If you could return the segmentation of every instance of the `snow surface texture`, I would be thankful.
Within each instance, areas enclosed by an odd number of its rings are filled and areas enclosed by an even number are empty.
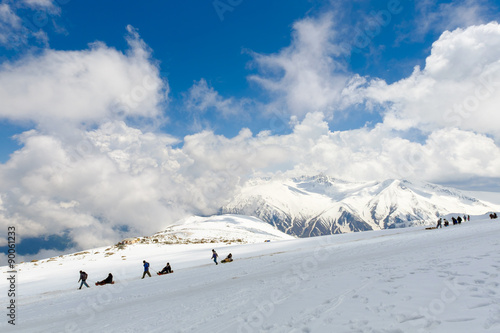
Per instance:
[[[422,227],[404,228],[248,244],[134,244],[122,248],[97,249],[37,262],[18,265],[17,326],[9,326],[5,317],[0,323],[0,332],[293,332],[371,332],[376,333],[441,332],[500,332],[499,280],[500,268],[500,220],[472,217],[470,222],[435,230],[426,230]],[[175,273],[141,280],[143,258],[150,262],[153,274],[169,261]],[[216,265],[210,260],[212,247],[217,250],[221,258],[231,252],[235,262]],[[77,289],[80,268],[88,272],[91,288]],[[110,271],[115,276],[116,284],[98,287],[92,283],[106,277]],[[6,279],[0,279],[0,290],[7,290]],[[6,304],[6,292],[1,292],[2,304]],[[0,267],[5,276],[7,267]]]
[[[447,187],[422,182],[403,180],[388,180],[381,182],[349,182],[321,175],[314,177],[303,177],[291,179],[256,179],[248,183],[233,200],[222,208],[220,212],[254,216],[273,225],[285,233],[301,237],[305,237],[362,231],[427,225],[435,222],[437,216],[452,214],[482,215],[486,213],[500,210],[500,201],[498,197],[488,197],[497,200],[493,203],[475,198],[476,193],[470,193]]]

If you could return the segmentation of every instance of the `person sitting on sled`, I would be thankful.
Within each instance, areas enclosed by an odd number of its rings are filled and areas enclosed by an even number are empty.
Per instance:
[[[96,285],[102,285],[109,284],[113,284],[113,276],[110,272],[108,276],[106,279],[105,279],[101,281],[97,282],[96,281]]]
[[[220,262],[224,263],[231,262],[233,261],[232,256],[232,255],[230,252],[225,259]]]
[[[166,274],[171,273],[173,272],[169,263],[167,263],[165,267],[158,273],[162,274]]]

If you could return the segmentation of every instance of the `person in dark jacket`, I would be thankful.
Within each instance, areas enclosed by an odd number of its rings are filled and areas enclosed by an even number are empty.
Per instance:
[[[101,281],[97,282],[96,281],[96,285],[102,285],[109,284],[113,284],[113,275],[110,273],[109,273],[107,278]]]
[[[158,273],[163,274],[173,273],[173,272],[169,263],[167,263],[165,267]]]
[[[79,278],[78,282],[82,281],[81,282],[79,289],[81,289],[84,284],[87,288],[89,288],[88,283],[87,285],[86,281],[88,277],[87,273],[81,270],[80,271],[80,280]]]
[[[151,275],[149,271],[149,265],[150,267],[149,263],[144,260],[143,259],[144,272],[142,278],[143,280],[146,275],[146,274],[150,276],[148,277],[151,277]]]
[[[216,265],[218,264],[217,260],[218,256],[217,252],[213,249],[212,250],[212,258]]]
[[[461,224],[462,220],[462,219],[459,215],[457,218],[457,223],[460,224]]]
[[[232,256],[232,255],[233,254],[229,253],[226,258],[221,261],[221,263],[233,262],[231,261],[233,261]]]
[[[446,228],[449,224],[449,221],[446,219],[444,219],[444,225]]]
[[[442,228],[442,218],[439,218],[437,224],[436,228]]]

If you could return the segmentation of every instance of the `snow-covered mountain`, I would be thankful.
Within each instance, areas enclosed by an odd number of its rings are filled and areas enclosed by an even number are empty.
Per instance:
[[[176,225],[170,226],[165,230],[148,237],[150,241],[168,244],[212,243],[256,243],[265,241],[294,239],[295,238],[278,230],[272,226],[257,218],[248,216],[228,214],[208,217],[193,216],[180,221]]]
[[[500,210],[500,205],[480,200],[460,190],[423,182],[411,182],[407,180],[388,180],[381,182],[348,182],[321,175],[314,177],[305,177],[289,179],[255,179],[246,184],[235,198],[221,209],[222,214],[240,214],[257,217],[271,224],[288,234],[303,237],[371,230],[427,225],[435,222],[437,216],[452,214],[478,215]]]

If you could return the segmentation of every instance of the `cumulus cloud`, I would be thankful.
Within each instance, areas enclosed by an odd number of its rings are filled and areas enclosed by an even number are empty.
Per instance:
[[[430,132],[442,128],[453,127],[493,135],[500,139],[500,131],[497,125],[500,121],[500,114],[496,111],[500,101],[500,61],[498,57],[500,53],[500,26],[496,21],[484,25],[472,26],[466,29],[457,29],[451,32],[447,31],[433,44],[431,54],[426,60],[425,69],[416,67],[411,76],[389,85],[383,80],[373,80],[367,90],[367,96],[370,100],[387,105],[388,110],[384,122],[394,128],[404,130],[414,127]]]
[[[8,3],[0,3],[0,45],[7,45],[12,42],[14,35],[15,37],[14,31],[18,31],[21,27],[21,20],[14,12]]]
[[[84,51],[63,51],[47,50],[38,55],[28,55],[14,62],[5,62],[0,67],[0,118],[15,121],[28,121],[35,124],[36,128],[16,136],[23,148],[14,153],[7,163],[0,165],[1,195],[0,225],[17,225],[23,238],[66,233],[81,248],[117,241],[117,235],[155,230],[158,225],[182,216],[183,207],[173,208],[161,189],[152,189],[156,184],[168,188],[169,182],[161,184],[157,181],[162,170],[179,167],[177,159],[157,159],[164,153],[166,145],[177,141],[165,135],[160,135],[127,126],[124,121],[145,119],[149,122],[163,118],[163,108],[168,96],[169,84],[160,78],[157,64],[150,56],[150,50],[140,38],[136,30],[129,26],[126,38],[130,48],[124,53],[97,42]]]
[[[349,88],[350,84],[358,84],[358,81],[352,81],[352,75],[348,73],[339,58],[343,57],[346,50],[337,44],[333,21],[333,14],[329,13],[318,19],[309,18],[296,22],[293,27],[293,37],[292,44],[278,53],[267,55],[254,53],[254,63],[258,70],[258,74],[249,76],[249,80],[258,84],[272,97],[272,102],[268,105],[268,109],[283,109],[293,115],[303,116],[308,113],[318,111],[324,112],[330,116],[346,106],[345,99],[350,97]]]
[[[415,4],[418,15],[412,25],[412,39],[419,38],[432,31],[440,33],[446,30],[453,30],[457,28],[465,28],[473,25],[477,25],[485,23],[490,19],[490,10],[492,6],[488,0],[462,0],[445,3],[437,3],[434,1],[427,0],[420,1]]]
[[[223,98],[213,87],[209,85],[205,79],[201,79],[200,81],[194,83],[187,93],[185,104],[189,110],[199,113],[204,113],[212,109],[226,117],[240,113],[242,112],[244,102],[238,101],[233,98]]]
[[[133,28],[129,27],[128,41],[131,49],[125,54],[100,43],[92,44],[88,50],[80,51],[63,51],[47,50],[40,56],[30,55],[12,63],[3,63],[0,67],[0,98],[2,102],[0,109],[0,117],[12,120],[28,120],[47,125],[60,120],[76,123],[83,122],[97,122],[102,119],[121,117],[154,117],[160,114],[159,106],[165,101],[168,85],[159,78],[158,68],[149,61],[149,52],[137,35]]]
[[[60,31],[62,29],[56,25],[55,18],[60,16],[61,8],[52,0],[21,0],[17,1],[9,0],[3,0],[0,4],[0,45],[8,49],[17,49],[22,48],[28,45],[30,40],[34,40],[39,45],[45,47],[48,45],[48,36],[45,29],[50,27],[49,22],[54,26],[56,31]]]

